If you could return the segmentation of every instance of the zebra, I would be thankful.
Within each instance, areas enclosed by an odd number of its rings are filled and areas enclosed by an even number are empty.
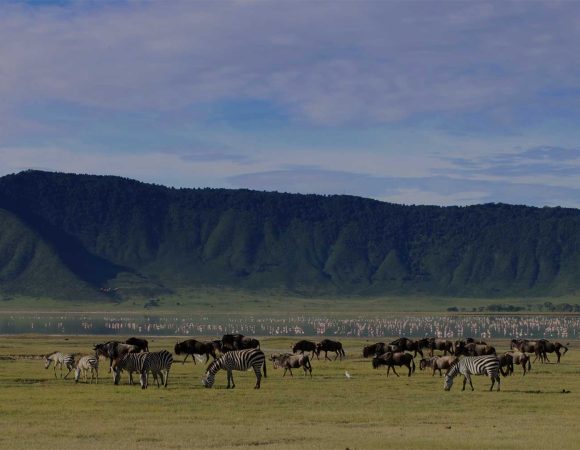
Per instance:
[[[119,384],[121,372],[123,369],[129,373],[129,384],[133,386],[133,372],[141,372],[144,358],[147,353],[128,353],[118,358],[115,363],[114,367],[113,380],[115,385]]]
[[[96,373],[96,384],[98,384],[98,370],[99,362],[97,358],[91,355],[81,357],[77,365],[75,376],[75,382],[78,382],[82,371],[84,376],[85,384],[87,381],[87,371],[91,371],[91,379],[90,381],[91,385]]]
[[[460,374],[464,375],[463,384],[463,390],[465,390],[466,381],[469,381],[472,391],[474,390],[471,378],[471,375],[488,375],[492,381],[490,391],[492,390],[495,383],[497,380],[497,391],[500,391],[500,375],[499,377],[500,364],[499,359],[494,355],[484,355],[486,356],[469,357],[465,357],[452,365],[445,375],[444,388],[447,392],[452,388],[454,377]]]
[[[63,364],[68,370],[68,371],[64,378],[65,380],[74,368],[75,360],[73,354],[66,354],[59,352],[53,352],[45,357],[45,369],[48,369],[52,362],[54,364],[54,375],[57,379],[56,373],[56,369],[57,365],[60,366],[60,374],[62,379]]]
[[[232,373],[233,370],[242,371],[246,371],[252,366],[256,376],[256,382],[255,389],[259,389],[261,380],[261,367],[264,372],[264,377],[267,377],[266,363],[264,353],[258,349],[247,349],[227,352],[219,358],[213,361],[209,366],[202,380],[203,385],[207,388],[211,388],[215,381],[215,375],[219,370],[224,369],[227,371],[227,379],[228,383],[227,388],[235,388],[235,385]]]
[[[173,361],[173,357],[171,353],[163,349],[162,351],[156,352],[143,353],[144,356],[141,362],[141,370],[140,381],[142,389],[146,389],[148,386],[148,372],[151,371],[155,380],[157,381],[157,386],[160,387],[157,376],[160,375],[162,384],[167,388],[168,375]]]

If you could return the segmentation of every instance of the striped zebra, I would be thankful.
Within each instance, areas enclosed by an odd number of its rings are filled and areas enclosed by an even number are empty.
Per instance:
[[[68,371],[64,378],[65,380],[74,368],[75,362],[74,356],[71,354],[66,354],[59,352],[54,352],[45,357],[45,369],[48,369],[53,362],[54,364],[54,375],[57,379],[56,372],[56,367],[60,365],[60,375],[62,379],[62,371],[64,365],[68,370]]]
[[[472,391],[474,390],[471,378],[471,375],[488,375],[492,381],[490,391],[492,390],[495,383],[497,380],[497,391],[500,391],[500,375],[499,377],[500,364],[499,359],[494,355],[484,355],[486,356],[464,357],[454,364],[451,367],[445,375],[444,388],[447,392],[452,388],[454,377],[460,374],[464,376],[463,383],[463,390],[465,390],[466,381],[469,381]]]
[[[146,389],[148,386],[148,373],[151,371],[158,387],[160,387],[158,377],[159,375],[161,378],[161,383],[167,388],[168,375],[173,361],[173,357],[171,353],[165,350],[158,352],[143,353],[144,356],[141,365],[141,370],[140,381],[142,389]]]
[[[141,372],[143,364],[143,360],[147,353],[129,353],[122,356],[115,361],[113,375],[113,380],[115,385],[119,385],[120,379],[121,371],[126,370],[129,374],[129,384],[132,385],[134,384],[133,379],[133,372]]]
[[[85,384],[87,381],[87,372],[90,371],[91,375],[90,383],[92,384],[92,382],[96,374],[96,384],[98,384],[98,371],[99,363],[98,358],[92,355],[88,355],[80,358],[79,362],[77,364],[75,375],[75,382],[78,382],[82,371],[84,376]]]
[[[235,388],[235,385],[232,373],[233,370],[242,371],[247,371],[252,367],[256,375],[256,382],[255,389],[259,389],[261,380],[261,370],[263,367],[264,377],[267,377],[265,357],[264,353],[258,349],[247,349],[245,350],[229,351],[219,358],[215,360],[209,365],[205,375],[202,379],[203,385],[207,388],[211,388],[215,381],[215,375],[219,370],[224,369],[227,371],[227,379],[228,383],[227,388]]]

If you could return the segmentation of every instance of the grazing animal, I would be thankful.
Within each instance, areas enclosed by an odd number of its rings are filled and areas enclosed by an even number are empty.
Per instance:
[[[434,354],[434,350],[443,351],[446,356],[448,352],[452,355],[455,354],[453,342],[448,340],[436,338],[432,337],[427,339],[427,348],[429,348],[431,358]]]
[[[213,342],[201,342],[194,339],[190,339],[182,342],[177,342],[174,348],[175,355],[179,355],[184,354],[186,355],[183,360],[183,365],[190,354],[195,365],[196,361],[194,355],[198,354],[206,356],[206,364],[209,360],[209,356],[211,355],[215,361],[216,355],[214,346]]]
[[[529,371],[531,370],[531,360],[530,356],[525,353],[522,353],[516,350],[513,350],[505,353],[511,355],[513,364],[512,365],[510,374],[513,374],[513,365],[520,365],[523,370],[523,377]]]
[[[432,375],[433,377],[438,369],[441,377],[443,369],[448,369],[459,359],[455,356],[433,356],[435,357],[425,358],[420,360],[420,370],[423,370],[428,367],[432,368],[433,372]]]
[[[513,362],[513,357],[510,353],[506,353],[497,356],[499,360],[499,367],[501,374],[505,377],[510,375],[513,374],[514,369]],[[504,373],[504,368],[506,368],[506,370]]]
[[[260,343],[257,339],[245,336],[241,334],[227,334],[223,336],[221,341],[222,345],[221,350],[224,353],[229,351],[256,348],[260,348]]]
[[[325,351],[325,359],[331,360],[327,355],[328,351],[336,352],[335,361],[340,355],[340,360],[342,360],[342,357],[346,355],[343,349],[342,343],[338,341],[333,341],[328,339],[324,339],[316,345],[316,354],[318,358],[321,351]]]
[[[396,353],[389,352],[377,357],[373,358],[372,363],[373,368],[376,369],[382,365],[387,365],[387,376],[388,378],[391,368],[397,377],[399,376],[395,369],[395,365],[400,366],[406,366],[409,371],[408,376],[415,372],[415,365],[412,354],[400,352]]]
[[[210,363],[206,372],[202,380],[203,385],[207,388],[211,388],[215,382],[215,375],[219,370],[224,369],[227,371],[227,379],[228,383],[227,388],[235,388],[235,385],[232,373],[233,370],[240,371],[247,371],[251,366],[256,374],[256,382],[255,389],[259,389],[261,382],[261,370],[263,367],[264,377],[267,377],[266,363],[264,353],[258,349],[247,349],[227,352],[222,356]]]
[[[118,359],[121,356],[128,353],[140,353],[140,348],[134,345],[126,344],[116,341],[109,341],[102,344],[97,344],[92,348],[95,352],[95,357],[103,356],[109,359],[109,372],[111,372],[114,367],[114,361]]]
[[[540,340],[536,341],[532,341],[524,339],[511,339],[510,349],[516,349],[523,353],[534,353],[536,357],[535,356],[534,362],[539,359],[543,364],[545,361],[549,362],[545,349],[544,341]]]
[[[145,357],[146,353],[129,353],[119,357],[116,361],[115,368],[113,372],[113,380],[115,385],[119,384],[121,372],[125,371],[129,373],[129,384],[132,385],[134,384],[133,379],[133,373],[136,372],[140,373],[142,369],[143,361]]]
[[[454,376],[455,377],[460,374],[464,376],[462,390],[465,390],[466,383],[468,380],[472,390],[474,390],[471,378],[471,375],[488,375],[492,381],[490,392],[497,381],[497,391],[499,391],[501,382],[499,374],[500,361],[495,355],[484,355],[486,356],[465,357],[452,366],[445,375],[444,382],[444,388],[447,392],[452,388]]]
[[[468,343],[463,346],[456,349],[456,355],[458,356],[462,355],[471,356],[496,355],[496,351],[494,347],[486,344],[485,345],[481,344],[472,343]]]
[[[149,342],[145,339],[138,338],[134,337],[131,337],[125,341],[125,344],[132,345],[136,346],[139,350],[141,352],[149,352],[148,343]]]
[[[66,354],[59,352],[53,352],[45,357],[45,369],[48,369],[53,362],[54,364],[53,366],[55,379],[57,378],[56,371],[57,366],[61,367],[60,368],[60,377],[63,378],[62,371],[64,366],[68,371],[64,378],[65,380],[74,368],[75,360],[73,354]]]
[[[273,361],[274,369],[280,368],[278,367],[284,368],[284,372],[283,377],[285,376],[288,370],[293,378],[292,368],[296,368],[303,367],[305,377],[309,371],[311,379],[312,377],[312,367],[308,355],[296,355],[284,354],[282,355],[273,355],[269,358]]]
[[[395,353],[405,351],[401,346],[394,344],[386,344],[381,342],[375,344],[363,347],[363,357],[375,356],[379,356],[385,353],[390,352]]]
[[[292,346],[292,349],[293,353],[301,352],[299,353],[303,354],[306,352],[311,352],[311,358],[315,358],[314,357],[316,350],[316,343],[311,341],[306,340],[302,340],[297,342]]]
[[[539,341],[543,343],[543,348],[545,353],[555,353],[557,356],[557,363],[560,363],[560,360],[562,355],[559,351],[563,348],[564,349],[564,353],[562,354],[566,354],[568,350],[568,347],[567,347],[562,344],[558,342],[553,343],[545,339],[540,339]]]
[[[158,377],[159,375],[161,378],[161,382],[166,388],[167,386],[169,372],[173,361],[173,357],[171,353],[163,349],[162,351],[145,353],[142,361],[140,379],[142,389],[146,389],[148,386],[148,373],[151,371],[157,383],[158,388],[160,387]]]
[[[98,384],[98,369],[99,363],[97,358],[94,355],[82,356],[77,364],[75,375],[75,382],[78,382],[82,371],[84,376],[85,384],[87,381],[87,372],[90,371],[91,375],[90,383],[92,384],[92,382],[96,374],[96,384]]]
[[[424,346],[425,342],[421,342],[420,340],[414,340],[404,337],[402,337],[394,341],[389,344],[391,346],[397,346],[399,349],[390,348],[388,351],[398,352],[403,351],[413,351],[416,358],[418,352],[422,358],[424,356],[422,350]]]

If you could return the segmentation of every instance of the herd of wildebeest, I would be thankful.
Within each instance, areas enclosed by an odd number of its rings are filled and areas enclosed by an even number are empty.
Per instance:
[[[497,353],[494,347],[481,340],[469,338],[454,341],[434,337],[419,339],[402,337],[389,343],[379,342],[362,347],[363,358],[372,358],[372,367],[376,369],[382,366],[387,367],[387,377],[391,370],[398,377],[395,367],[407,367],[409,378],[416,370],[415,358],[420,355],[419,370],[431,370],[433,376],[438,371],[440,376],[448,372],[462,360],[490,355],[504,377],[514,374],[514,366],[521,366],[524,375],[530,371],[532,362],[550,362],[549,355],[555,354],[557,364],[568,349],[566,345],[544,339],[531,340],[523,339],[511,339],[509,352]],[[99,360],[102,356],[108,360],[109,372],[113,374],[114,383],[119,384],[122,373],[127,373],[131,385],[133,372],[139,373],[142,389],[147,387],[148,373],[152,374],[159,388],[159,378],[166,387],[173,358],[172,354],[166,350],[150,353],[147,339],[133,337],[123,342],[113,340],[93,346],[94,355],[85,355],[77,360],[74,354],[54,352],[45,357],[45,369],[54,363],[54,373],[56,378],[56,368],[60,365],[61,375],[64,367],[67,371],[65,378],[76,368],[75,381],[79,381],[82,372],[87,383],[88,377],[89,372],[91,384],[95,376],[98,384],[98,372]],[[196,365],[196,358],[209,364],[203,382],[206,387],[211,387],[216,372],[222,369],[227,370],[229,388],[232,369],[244,371],[253,368],[257,378],[256,388],[260,388],[261,368],[266,373],[266,359],[260,348],[260,342],[255,338],[237,334],[226,334],[220,340],[202,341],[191,339],[175,343],[174,354],[183,356],[183,364],[189,356]],[[336,340],[324,339],[319,342],[300,340],[291,346],[292,352],[270,354],[269,359],[275,369],[284,369],[283,376],[289,373],[293,376],[292,369],[301,369],[312,378],[312,359],[319,359],[324,352],[324,360],[335,361],[346,356],[342,343]],[[469,375],[476,374],[473,370],[465,377],[471,382]],[[211,383],[206,382],[211,373]],[[334,353],[333,360],[327,355]],[[210,364],[210,355],[213,360]]]

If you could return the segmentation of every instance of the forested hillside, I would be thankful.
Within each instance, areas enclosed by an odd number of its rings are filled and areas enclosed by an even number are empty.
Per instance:
[[[421,294],[487,296],[571,294],[580,286],[580,210],[557,208],[536,208],[498,204],[458,207],[405,206],[348,196],[305,195],[219,189],[174,189],[116,177],[28,171],[0,178],[0,292],[5,294],[44,295],[60,298],[94,298],[106,292],[122,292],[124,296],[165,294],[184,287],[215,286],[285,291],[321,295],[360,294]]]

